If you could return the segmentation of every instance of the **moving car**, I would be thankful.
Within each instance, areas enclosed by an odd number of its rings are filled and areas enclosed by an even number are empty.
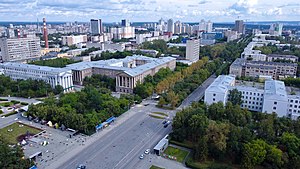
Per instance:
[[[171,122],[172,121],[168,121],[164,124],[164,128],[167,128],[168,126]]]
[[[82,164],[78,165],[77,169],[86,169],[86,166]]]

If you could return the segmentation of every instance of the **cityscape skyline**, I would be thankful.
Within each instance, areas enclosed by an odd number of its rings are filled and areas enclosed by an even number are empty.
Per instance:
[[[187,0],[183,1],[175,0],[168,0],[161,2],[157,0],[148,1],[144,0],[105,0],[100,2],[94,1],[80,1],[76,0],[72,1],[57,0],[49,2],[44,0],[27,0],[21,3],[15,0],[0,1],[0,15],[1,21],[34,21],[38,18],[46,17],[50,21],[79,21],[81,22],[90,20],[92,18],[99,18],[103,19],[103,22],[115,22],[122,18],[128,19],[132,22],[139,22],[143,21],[150,22],[156,21],[162,18],[172,18],[175,20],[180,20],[186,22],[197,22],[203,18],[217,22],[227,22],[239,19],[250,21],[277,21],[281,20],[290,21],[297,21],[300,15],[299,3],[297,3],[293,0],[289,0],[282,2],[277,0],[270,2],[265,0],[261,1],[255,0],[232,0],[226,1],[222,0],[218,1],[198,0],[200,1]],[[10,15],[10,13],[17,13],[17,15]]]

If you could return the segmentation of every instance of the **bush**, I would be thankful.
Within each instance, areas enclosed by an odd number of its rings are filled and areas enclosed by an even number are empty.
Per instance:
[[[12,100],[10,101],[14,104],[19,104],[20,102],[21,101]]]
[[[10,113],[3,115],[6,117],[19,113],[16,111],[11,112]]]
[[[3,114],[3,112],[0,108],[0,114]]]
[[[25,106],[28,105],[29,105],[29,104],[25,102],[21,102],[20,104]]]
[[[6,99],[0,98],[0,101],[8,101],[8,99]]]

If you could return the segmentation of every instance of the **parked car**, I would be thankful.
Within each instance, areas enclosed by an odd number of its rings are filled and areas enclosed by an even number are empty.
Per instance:
[[[141,159],[143,159],[144,158],[144,154],[142,154],[138,157]]]
[[[151,153],[150,152],[150,149],[146,149],[144,153],[147,154]]]

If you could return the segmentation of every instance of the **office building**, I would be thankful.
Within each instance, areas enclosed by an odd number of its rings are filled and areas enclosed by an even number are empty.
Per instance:
[[[138,82],[143,82],[145,77],[149,75],[152,76],[156,73],[162,68],[169,68],[172,70],[174,70],[176,66],[176,59],[171,57],[153,58],[137,55],[129,56],[123,59],[117,59],[103,60],[91,62],[81,62],[73,64],[67,65],[67,69],[72,70],[74,83],[82,86],[84,78],[92,75],[93,74],[98,74],[105,75],[112,78],[116,78],[116,92],[133,93],[134,88]]]
[[[41,66],[26,64],[12,62],[8,62],[6,63],[0,64],[0,69],[2,69],[5,76],[9,76],[11,79],[16,80],[20,80],[18,79],[25,80],[29,79],[38,80],[42,80],[50,84],[52,88],[54,88],[58,85],[62,86],[65,92],[69,92],[69,91],[73,90],[73,86],[72,71],[68,69],[62,68],[56,68],[44,66]]]
[[[261,112],[265,112],[270,114],[274,112],[280,117],[286,116],[296,120],[300,115],[300,95],[288,95],[285,88],[284,82],[270,79],[265,81],[264,85],[258,84],[254,86],[252,83],[248,84],[242,83],[238,81],[235,81],[235,77],[231,75],[221,75],[206,89],[204,102],[209,105],[214,103],[221,102],[225,105],[227,103],[230,90],[236,89],[241,92],[242,96],[242,101],[241,108],[245,108],[252,111]]]
[[[167,22],[167,32],[175,33],[174,32],[174,24],[173,19],[169,19]]]
[[[235,23],[235,31],[236,31],[241,34],[245,34],[245,28],[244,21],[242,20],[236,20]]]
[[[122,20],[121,21],[121,26],[124,27],[129,27],[130,25],[130,24],[129,20],[125,19],[124,19]]]
[[[70,46],[75,45],[79,43],[86,43],[87,41],[87,35],[75,35],[77,36],[72,35],[70,36],[62,36],[62,45],[65,45]]]
[[[104,29],[103,30],[102,20],[100,19],[91,19],[91,24],[90,22],[91,26],[91,34],[94,35],[102,34]]]
[[[191,40],[187,40],[186,47],[186,60],[188,60],[194,62],[199,60],[199,56],[200,44],[199,39],[195,39]]]
[[[40,38],[33,36],[29,36],[25,38],[8,38],[4,37],[0,39],[0,45],[2,57],[3,62],[16,61],[26,61],[33,58],[37,58],[41,56]]]

